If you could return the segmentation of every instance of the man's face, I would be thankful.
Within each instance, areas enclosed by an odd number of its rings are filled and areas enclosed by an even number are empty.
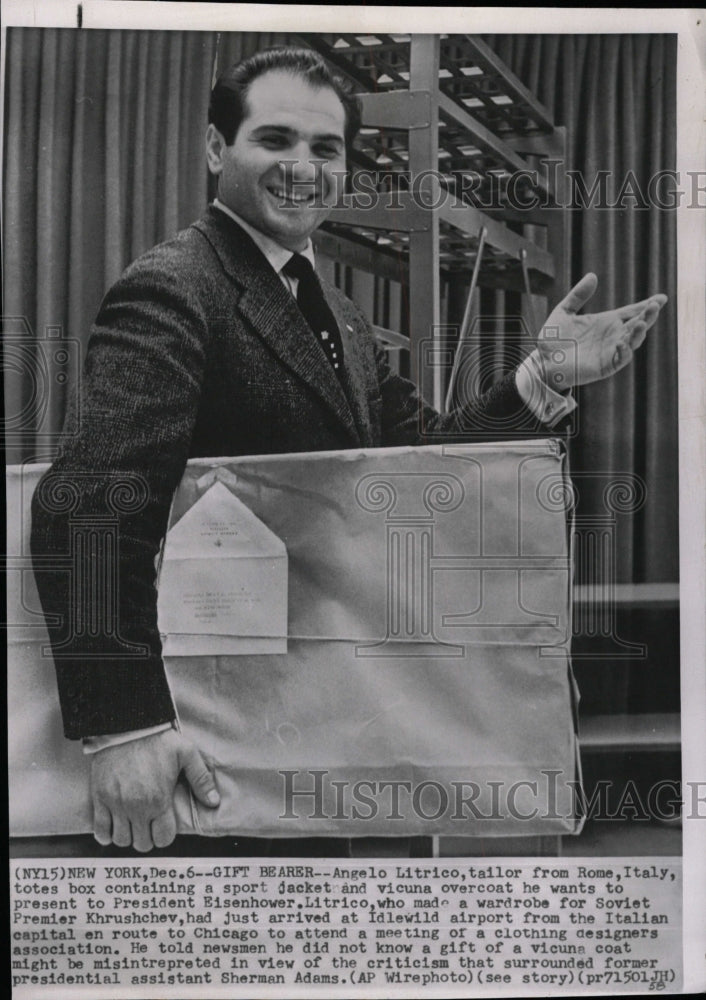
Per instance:
[[[345,111],[339,98],[330,87],[313,87],[302,78],[283,71],[273,70],[255,79],[247,94],[246,113],[232,145],[227,147],[214,127],[210,125],[207,137],[207,156],[210,170],[219,176],[218,195],[220,200],[255,228],[289,249],[296,251],[303,249],[309,237],[325,218],[337,199],[337,184],[341,183],[346,166],[344,133]]]

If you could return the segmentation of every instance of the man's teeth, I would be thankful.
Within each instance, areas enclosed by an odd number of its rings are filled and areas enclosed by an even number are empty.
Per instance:
[[[297,194],[291,191],[287,191],[283,189],[273,187],[270,189],[273,194],[280,199],[297,203],[306,203],[313,200],[313,194]]]

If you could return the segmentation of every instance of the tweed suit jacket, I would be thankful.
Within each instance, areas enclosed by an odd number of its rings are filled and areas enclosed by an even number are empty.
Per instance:
[[[172,496],[189,457],[281,453],[425,443],[420,428],[435,436],[475,429],[490,417],[527,416],[510,375],[475,405],[443,417],[422,402],[413,384],[393,374],[359,310],[333,286],[323,286],[344,340],[344,375],[340,382],[289,292],[249,236],[228,216],[212,206],[198,222],[136,260],[105,296],[92,331],[77,404],[68,414],[58,456],[34,494],[31,544],[40,598],[48,621],[61,623],[50,629],[65,731],[69,738],[121,732],[173,720],[174,711],[163,667],[156,612],[155,559],[166,530]],[[52,566],[71,549],[69,517],[105,518],[107,502],[114,517],[117,504],[119,553],[103,569],[114,574],[113,603],[97,606],[71,588],[70,574]],[[91,553],[74,553],[89,576]]]

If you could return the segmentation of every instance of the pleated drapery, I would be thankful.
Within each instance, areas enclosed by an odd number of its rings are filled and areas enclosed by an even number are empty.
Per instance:
[[[579,496],[579,516],[609,515],[605,489],[622,481],[627,485],[610,493],[618,543],[613,553],[617,582],[658,582],[678,579],[678,413],[676,276],[677,272],[676,213],[649,200],[651,191],[668,207],[673,180],[651,188],[651,179],[676,167],[676,35],[482,36],[484,40],[548,109],[556,124],[567,126],[567,161],[557,169],[574,174],[567,186],[570,287],[588,270],[597,273],[600,286],[585,311],[599,311],[665,291],[670,300],[630,366],[612,378],[578,389],[578,434],[570,443],[571,466]],[[522,310],[519,294],[484,290],[477,300],[481,316],[515,316]],[[509,328],[499,319],[487,350],[493,353],[498,370],[509,363],[510,342],[503,342]],[[452,297],[456,304],[453,320],[458,322],[465,287],[462,281]]]
[[[34,335],[44,343],[58,327],[67,341],[69,360],[64,368],[51,351],[47,386],[50,412],[28,422],[26,440],[10,451],[10,459],[50,457],[52,445],[45,432],[61,424],[79,345],[85,345],[88,329],[104,294],[130,260],[200,214],[207,195],[202,146],[194,142],[194,123],[204,121],[213,61],[212,36],[183,33],[10,29],[7,33],[4,316],[22,318]],[[17,395],[31,390],[31,376],[25,371],[17,380],[6,380],[8,413],[21,403]]]

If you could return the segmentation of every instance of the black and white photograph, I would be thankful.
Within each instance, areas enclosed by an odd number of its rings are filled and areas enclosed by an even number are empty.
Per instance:
[[[703,11],[530,8],[355,8],[123,2],[3,4],[3,370],[5,401],[8,766],[12,996],[29,997],[543,996],[698,992],[706,986],[704,455],[706,191]]]

